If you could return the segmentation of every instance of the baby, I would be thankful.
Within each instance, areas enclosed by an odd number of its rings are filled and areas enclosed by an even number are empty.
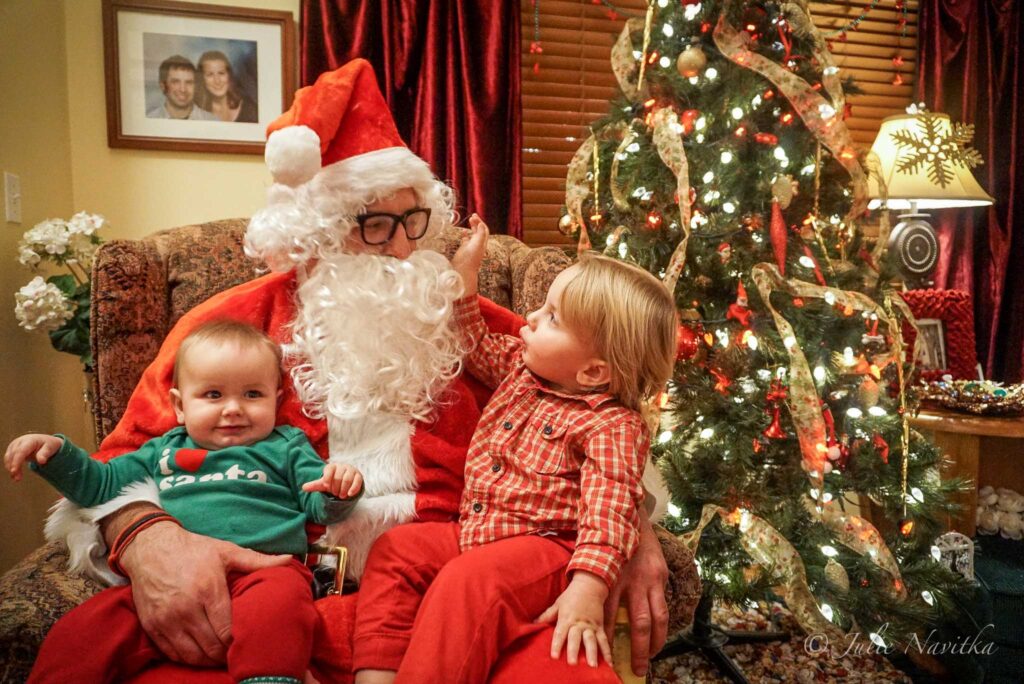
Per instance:
[[[175,522],[188,530],[269,554],[303,555],[307,547],[306,521],[328,525],[347,517],[362,493],[362,475],[349,465],[324,464],[299,429],[275,424],[281,377],[281,356],[278,346],[261,332],[243,323],[220,319],[200,326],[183,340],[176,357],[170,398],[180,426],[144,444],[140,449],[102,464],[61,436],[30,434],[17,438],[8,447],[3,461],[12,478],[19,481],[24,462],[53,485],[66,497],[81,506],[96,506],[118,495],[125,486],[151,478],[157,483],[164,512],[146,512],[130,523],[113,544],[108,558],[112,569],[124,575],[118,560],[140,530],[159,522]],[[289,563],[247,574],[233,573],[228,578],[232,601],[232,641],[227,653],[227,668],[236,681],[301,681],[310,659],[316,613],[312,603],[311,572],[294,557]],[[124,679],[165,657],[141,627],[128,586],[108,588],[76,608],[56,623],[44,642],[30,678],[31,682],[112,681]]]
[[[555,278],[543,306],[529,315],[519,337],[488,333],[477,302],[477,278],[487,239],[487,227],[474,215],[471,219],[472,235],[452,259],[466,286],[466,296],[456,303],[455,317],[470,352],[465,360],[467,371],[496,391],[484,410],[469,447],[459,521],[398,526],[380,538],[371,551],[358,600],[353,662],[357,682],[483,682],[505,646],[542,628],[542,623],[556,623],[550,654],[558,658],[565,648],[569,663],[575,665],[582,645],[589,665],[597,666],[599,651],[609,663],[612,653],[604,627],[604,603],[624,564],[638,548],[643,469],[649,455],[650,436],[641,411],[662,389],[673,371],[676,341],[676,310],[671,295],[655,277],[634,265],[596,255],[586,255]]]

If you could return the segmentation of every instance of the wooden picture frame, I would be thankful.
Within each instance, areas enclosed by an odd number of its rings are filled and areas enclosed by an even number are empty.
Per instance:
[[[916,359],[923,370],[944,370],[948,368],[945,340],[945,328],[942,320],[937,318],[921,318],[916,321],[918,332],[915,347]]]
[[[108,145],[113,148],[263,154],[266,126],[290,106],[296,85],[295,24],[290,12],[241,8],[165,0],[103,0],[103,13]]]

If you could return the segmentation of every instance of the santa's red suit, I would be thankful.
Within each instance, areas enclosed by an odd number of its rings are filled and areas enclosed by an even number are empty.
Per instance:
[[[135,448],[178,424],[167,396],[171,386],[174,357],[180,342],[193,328],[210,319],[227,317],[247,322],[263,330],[280,343],[288,342],[288,327],[295,315],[295,279],[292,273],[268,275],[219,294],[185,315],[168,335],[158,355],[142,377],[118,426],[104,441],[96,457],[104,461]],[[417,521],[457,520],[467,447],[489,391],[466,375],[454,381],[452,398],[440,407],[433,423],[417,425],[411,441],[417,484],[415,503]],[[511,647],[493,674],[492,682],[504,683],[539,682],[615,682],[619,681],[607,664],[595,669],[584,664],[569,667],[564,658],[552,660],[549,655],[552,631],[551,627]],[[354,595],[324,598],[316,603],[321,620],[317,632],[312,671],[321,682],[351,682],[351,639],[355,604]],[[285,380],[278,422],[302,428],[322,457],[327,457],[328,443],[326,422],[305,417],[289,378]],[[163,664],[135,678],[135,682],[230,682],[226,672]],[[482,310],[492,330],[514,334],[523,324],[518,316],[482,298]]]

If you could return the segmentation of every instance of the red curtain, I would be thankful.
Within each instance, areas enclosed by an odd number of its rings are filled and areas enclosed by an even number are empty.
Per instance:
[[[1022,3],[1017,0],[920,0],[917,95],[930,110],[949,114],[953,120],[975,124],[975,145],[986,162],[973,170],[976,178],[997,201],[991,208],[968,210],[938,210],[933,214],[940,241],[940,259],[936,274],[936,287],[966,290],[973,296],[978,352],[988,378],[1020,383],[1024,374],[1024,242],[1024,160],[1021,156],[1024,122],[1022,56],[1024,49]]]
[[[522,237],[520,61],[520,3],[508,0],[302,0],[301,80],[304,85],[314,82],[319,75],[359,56],[368,59],[373,65],[386,100],[390,106],[400,133],[413,151],[427,161],[437,176],[448,181],[456,191],[459,214],[479,213],[494,231]]]

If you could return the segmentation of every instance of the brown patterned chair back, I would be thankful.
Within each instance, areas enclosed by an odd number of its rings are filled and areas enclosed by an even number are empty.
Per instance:
[[[264,265],[245,257],[242,244],[247,219],[228,219],[162,231],[138,240],[115,240],[103,245],[97,252],[92,279],[91,342],[94,357],[95,433],[100,441],[116,426],[142,373],[156,355],[167,332],[184,313],[213,295],[265,273]],[[531,248],[511,236],[495,235],[490,239],[480,278],[481,294],[522,315],[540,306],[552,279],[572,261],[568,255],[554,248]],[[451,227],[442,234],[437,249],[451,257],[466,231]]]

